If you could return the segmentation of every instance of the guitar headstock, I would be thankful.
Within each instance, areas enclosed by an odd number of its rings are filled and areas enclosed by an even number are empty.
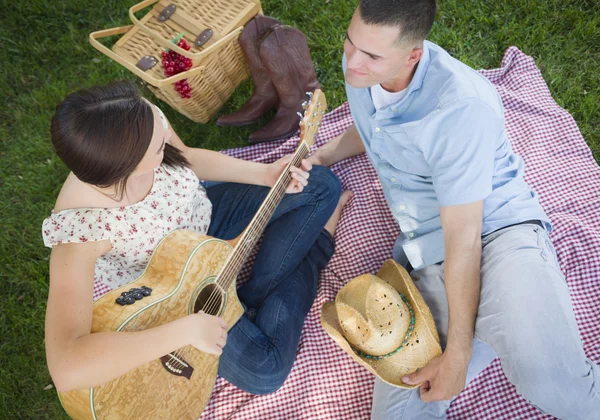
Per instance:
[[[307,145],[309,147],[314,144],[321,120],[327,108],[327,103],[324,93],[319,89],[317,89],[313,92],[307,92],[307,96],[311,99],[303,103],[304,115],[297,113],[301,116],[300,127],[300,142],[304,141]]]

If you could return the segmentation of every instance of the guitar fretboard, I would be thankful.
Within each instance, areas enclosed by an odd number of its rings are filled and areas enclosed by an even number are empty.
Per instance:
[[[298,147],[291,161],[282,172],[280,177],[267,196],[259,209],[247,228],[242,235],[225,266],[216,281],[223,290],[227,290],[231,283],[235,281],[241,267],[249,256],[264,230],[275,210],[281,201],[289,184],[292,179],[289,169],[291,166],[300,167],[302,161],[308,154],[309,148],[304,141]]]

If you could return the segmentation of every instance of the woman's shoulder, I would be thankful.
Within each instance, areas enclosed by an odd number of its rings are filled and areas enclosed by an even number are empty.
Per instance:
[[[199,180],[191,168],[183,166],[177,167],[165,165],[161,165],[161,167],[157,169],[157,189],[177,190],[184,194],[193,190],[199,187]]]
[[[109,198],[97,191],[78,179],[73,173],[70,173],[63,184],[56,201],[54,208],[54,213],[57,213],[69,210],[82,209],[101,208],[108,207],[115,204]]]
[[[96,191],[76,178],[73,174],[70,174],[65,181],[51,213],[42,223],[42,234],[45,246],[50,247],[60,244],[71,243],[81,243],[111,240],[111,229],[107,229],[114,218],[108,216],[114,212],[106,206],[110,204],[108,197],[104,197],[100,192]]]

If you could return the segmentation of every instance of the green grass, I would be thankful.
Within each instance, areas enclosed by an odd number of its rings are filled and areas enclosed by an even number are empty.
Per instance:
[[[49,250],[42,246],[41,223],[51,209],[67,170],[53,154],[49,142],[49,121],[56,103],[73,90],[122,78],[135,79],[132,75],[91,48],[86,38],[90,31],[127,24],[127,10],[136,0],[74,0],[68,1],[23,0],[3,3],[0,28],[0,91],[3,102],[0,107],[0,419],[65,418],[54,391],[44,389],[51,381],[45,363],[43,336],[45,304],[47,296]],[[498,2],[479,0],[443,0],[431,39],[474,68],[497,68],[507,47],[514,45],[535,58],[556,101],[573,115],[596,158],[600,158],[600,21],[596,0],[509,0]],[[343,37],[356,3],[339,0],[264,0],[263,5],[265,12],[301,29],[308,37],[317,73],[332,109],[346,101],[340,65]],[[246,145],[245,138],[255,127],[240,129],[221,129],[212,124],[198,125],[163,105],[164,110],[183,139],[190,144],[212,149],[219,149]],[[244,103],[251,90],[247,82],[236,93],[223,112],[235,109]]]

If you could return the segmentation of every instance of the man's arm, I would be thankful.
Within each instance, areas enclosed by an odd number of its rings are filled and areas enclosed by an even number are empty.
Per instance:
[[[467,368],[472,354],[472,346],[475,321],[479,302],[480,286],[481,238],[483,200],[472,203],[454,206],[441,207],[441,223],[444,234],[445,250],[444,278],[449,307],[449,325],[447,345],[442,355],[432,361],[422,370],[403,379],[407,384],[422,384],[420,390],[421,399],[425,402],[444,400],[449,400],[460,393],[465,388]]]
[[[365,152],[365,147],[354,124],[352,124],[346,131],[329,142],[313,153],[307,160],[313,164],[326,166],[330,166],[342,160]]]
[[[445,250],[444,278],[449,306],[449,321],[448,342],[445,350],[462,354],[469,361],[471,354],[474,328],[480,293],[481,240],[483,201],[462,205],[441,208],[441,223],[444,234]]]

